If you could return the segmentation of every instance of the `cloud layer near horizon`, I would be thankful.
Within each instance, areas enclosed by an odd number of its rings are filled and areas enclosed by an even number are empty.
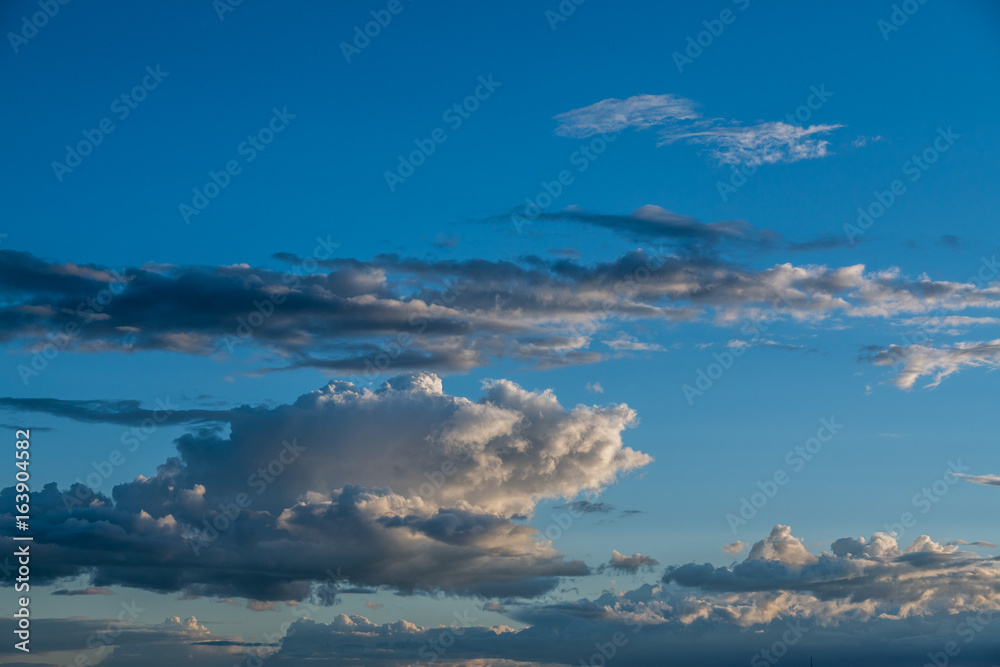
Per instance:
[[[768,656],[801,662],[816,654],[828,661],[859,665],[874,660],[893,667],[918,664],[950,642],[960,647],[963,665],[991,667],[1000,646],[992,627],[1000,607],[1000,567],[996,558],[979,556],[921,535],[905,548],[890,535],[876,532],[871,539],[844,537],[819,554],[808,551],[787,526],[778,526],[752,546],[746,558],[730,567],[691,564],[668,567],[660,582],[628,590],[607,590],[598,598],[553,602],[513,601],[470,606],[452,626],[424,627],[405,620],[379,624],[359,615],[339,614],[329,622],[291,616],[284,638],[270,646],[250,645],[239,638],[213,635],[193,618],[131,628],[107,664],[165,664],[184,647],[197,667],[219,667],[252,652],[260,652],[272,664],[342,665],[356,662],[377,667],[398,667],[419,661],[447,665],[562,666],[616,661],[644,667],[663,664],[665,654],[681,664],[727,665],[735,663],[772,664]],[[59,640],[39,648],[54,650],[80,646],[93,621],[46,621],[64,627]],[[504,622],[504,616],[530,626],[516,631]],[[863,635],[871,641],[855,642],[844,639]]]

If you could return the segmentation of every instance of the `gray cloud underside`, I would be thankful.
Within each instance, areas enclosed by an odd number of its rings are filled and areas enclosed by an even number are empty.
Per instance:
[[[730,568],[690,565],[668,567],[660,583],[623,591],[608,591],[597,598],[555,602],[510,601],[469,606],[465,616],[472,625],[428,628],[403,620],[379,625],[362,616],[341,614],[328,623],[303,618],[292,623],[278,646],[265,647],[268,664],[364,665],[394,667],[433,660],[435,664],[529,666],[599,664],[601,650],[614,650],[613,661],[637,666],[771,664],[761,651],[795,665],[817,656],[826,665],[878,664],[892,667],[924,663],[929,652],[940,653],[949,641],[960,647],[961,665],[992,667],[1000,650],[1000,641],[993,629],[1000,603],[997,562],[920,536],[905,548],[889,535],[877,533],[870,539],[841,537],[819,556],[808,551],[786,526],[776,526],[769,536],[753,544],[747,558]],[[121,647],[106,664],[165,665],[184,648],[196,667],[232,665],[250,648],[237,637],[214,636],[195,620],[170,619],[164,624],[135,627],[125,634]],[[44,621],[65,630],[47,637],[40,650],[65,650],[80,645],[97,621]],[[517,632],[503,623],[497,613],[531,625]]]
[[[608,354],[591,348],[596,334],[624,321],[640,319],[670,323],[705,319],[727,327],[765,317],[838,325],[846,318],[888,318],[939,311],[951,312],[1000,306],[1000,286],[907,278],[897,270],[867,271],[863,265],[840,267],[781,264],[757,271],[710,255],[684,256],[637,250],[610,262],[585,265],[569,259],[549,260],[531,256],[517,261],[427,261],[386,255],[368,261],[341,259],[322,262],[323,272],[308,274],[295,265],[285,271],[245,266],[186,267],[153,265],[122,270],[120,279],[107,267],[49,263],[24,252],[0,251],[0,285],[9,296],[0,310],[0,342],[39,351],[56,336],[59,345],[80,352],[163,350],[193,354],[237,354],[241,346],[270,353],[265,369],[315,367],[337,374],[376,374],[388,369],[466,370],[506,358],[539,367],[594,362]]]

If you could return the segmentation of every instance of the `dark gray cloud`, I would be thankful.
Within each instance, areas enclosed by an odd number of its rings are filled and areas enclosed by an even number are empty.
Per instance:
[[[573,260],[527,256],[515,261],[461,260],[430,261],[383,254],[370,260],[336,259],[317,262],[324,272],[305,273],[296,257],[279,256],[291,266],[285,271],[247,266],[184,267],[161,265],[113,269],[46,262],[23,252],[0,251],[0,284],[9,294],[0,311],[0,343],[49,355],[48,345],[79,352],[162,350],[190,354],[237,355],[242,347],[267,352],[258,370],[316,367],[338,375],[384,377],[404,369],[465,370],[505,358],[541,368],[598,361],[610,353],[594,343],[623,322],[641,319],[663,322],[710,320],[726,327],[770,313],[776,317],[841,326],[844,318],[891,318],[899,315],[995,306],[1000,299],[1000,288],[908,278],[895,271],[868,272],[863,265],[840,267],[782,264],[756,271],[710,255],[683,255],[636,250],[609,262],[586,264]],[[36,359],[26,355],[18,370],[30,383]],[[18,268],[38,279],[26,282]]]
[[[672,212],[655,205],[646,205],[626,215],[597,213],[574,209],[539,213],[531,220],[534,225],[549,222],[562,222],[607,229],[634,241],[661,244],[682,255],[692,257],[733,250],[806,252],[847,246],[848,242],[843,237],[829,236],[804,242],[789,241],[775,231],[758,228],[744,220],[730,220],[710,223]]]
[[[93,595],[114,595],[113,591],[107,588],[89,587],[84,589],[76,589],[72,590],[66,589],[60,589],[52,592],[51,595],[62,596],[77,596],[82,595],[86,596]]]
[[[556,506],[555,510],[567,508],[575,512],[586,514],[598,513],[605,514],[610,513],[615,511],[615,507],[605,503],[599,502],[593,502],[586,500],[581,500],[563,505]]]
[[[472,604],[447,625],[431,628],[400,620],[380,625],[360,615],[340,614],[328,623],[302,617],[282,624],[281,637],[265,644],[212,634],[194,619],[170,619],[159,625],[134,624],[123,634],[107,664],[167,665],[188,650],[186,662],[199,667],[219,667],[258,654],[274,665],[329,665],[362,664],[374,667],[398,667],[418,663],[464,666],[549,667],[594,664],[663,665],[665,655],[675,664],[735,665],[805,664],[811,657],[827,665],[874,664],[901,667],[927,662],[928,654],[956,658],[956,664],[992,667],[1000,650],[1000,639],[993,630],[1000,607],[997,560],[967,554],[922,535],[904,549],[889,535],[876,533],[871,540],[844,537],[833,542],[832,553],[813,554],[784,526],[776,526],[769,536],[753,544],[746,559],[730,568],[686,565],[668,568],[661,582],[622,591],[608,590],[599,597],[560,601],[506,600],[502,603]],[[100,621],[70,619],[45,622],[44,630],[58,632],[40,648],[68,651],[79,647],[103,625]],[[515,631],[492,614],[501,614],[529,627]],[[13,621],[0,619],[0,632]]]
[[[602,571],[610,570],[622,573],[630,573],[635,574],[642,568],[650,568],[659,564],[657,560],[651,557],[638,553],[628,556],[613,549],[610,561],[606,564],[601,566]]]

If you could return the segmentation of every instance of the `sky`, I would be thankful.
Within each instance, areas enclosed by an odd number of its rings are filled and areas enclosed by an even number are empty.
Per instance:
[[[497,3],[301,2],[279,5],[230,0],[148,3],[10,0],[0,7],[3,214],[0,223],[0,418],[13,461],[17,429],[30,429],[31,653],[15,648],[17,496],[14,465],[0,477],[1,662],[12,665],[454,665],[754,665],[999,665],[1000,645],[990,624],[1000,607],[996,377],[1000,361],[1000,243],[996,238],[1000,84],[1000,7],[984,0],[809,4],[747,0],[620,4],[578,0]]]

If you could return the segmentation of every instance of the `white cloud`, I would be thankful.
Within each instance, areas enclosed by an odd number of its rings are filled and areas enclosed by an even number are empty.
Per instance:
[[[616,339],[604,341],[604,344],[617,351],[662,351],[665,349],[658,344],[639,341],[636,337],[630,335],[620,331]]]
[[[710,155],[721,164],[757,166],[758,165],[820,158],[828,156],[828,141],[819,137],[842,127],[842,125],[819,125],[800,127],[783,122],[772,122],[749,126],[712,126],[687,130],[663,130],[659,144],[664,146],[681,140],[710,147]]]
[[[901,389],[910,390],[918,379],[924,376],[933,376],[932,380],[923,387],[928,389],[937,387],[944,378],[965,368],[983,367],[993,370],[1000,368],[1000,339],[984,342],[961,342],[952,346],[937,348],[920,345],[901,346],[897,345],[876,349],[867,357],[875,365],[897,367],[896,375],[891,382]]]
[[[835,124],[801,127],[781,121],[744,125],[736,121],[720,119],[703,119],[692,100],[668,95],[639,95],[622,100],[610,98],[586,107],[557,115],[556,133],[562,136],[581,138],[604,132],[615,132],[630,128],[639,129],[660,128],[658,146],[680,141],[708,146],[711,156],[721,164],[744,164],[752,166],[768,163],[787,162],[825,157],[828,153],[828,141],[820,137],[844,126]]]
[[[992,486],[1000,486],[1000,475],[995,475],[991,474],[987,475],[971,475],[959,473],[950,473],[955,477],[970,482],[983,485]]]
[[[603,100],[592,105],[557,115],[555,119],[560,123],[556,130],[557,135],[577,138],[585,138],[595,134],[616,132],[628,128],[643,129],[670,124],[677,121],[698,119],[700,115],[695,109],[695,103],[685,98],[669,95],[639,95],[622,100],[613,98]]]
[[[722,552],[727,555],[734,556],[739,554],[746,548],[747,544],[743,542],[738,540],[738,541],[728,544],[723,547]]]

